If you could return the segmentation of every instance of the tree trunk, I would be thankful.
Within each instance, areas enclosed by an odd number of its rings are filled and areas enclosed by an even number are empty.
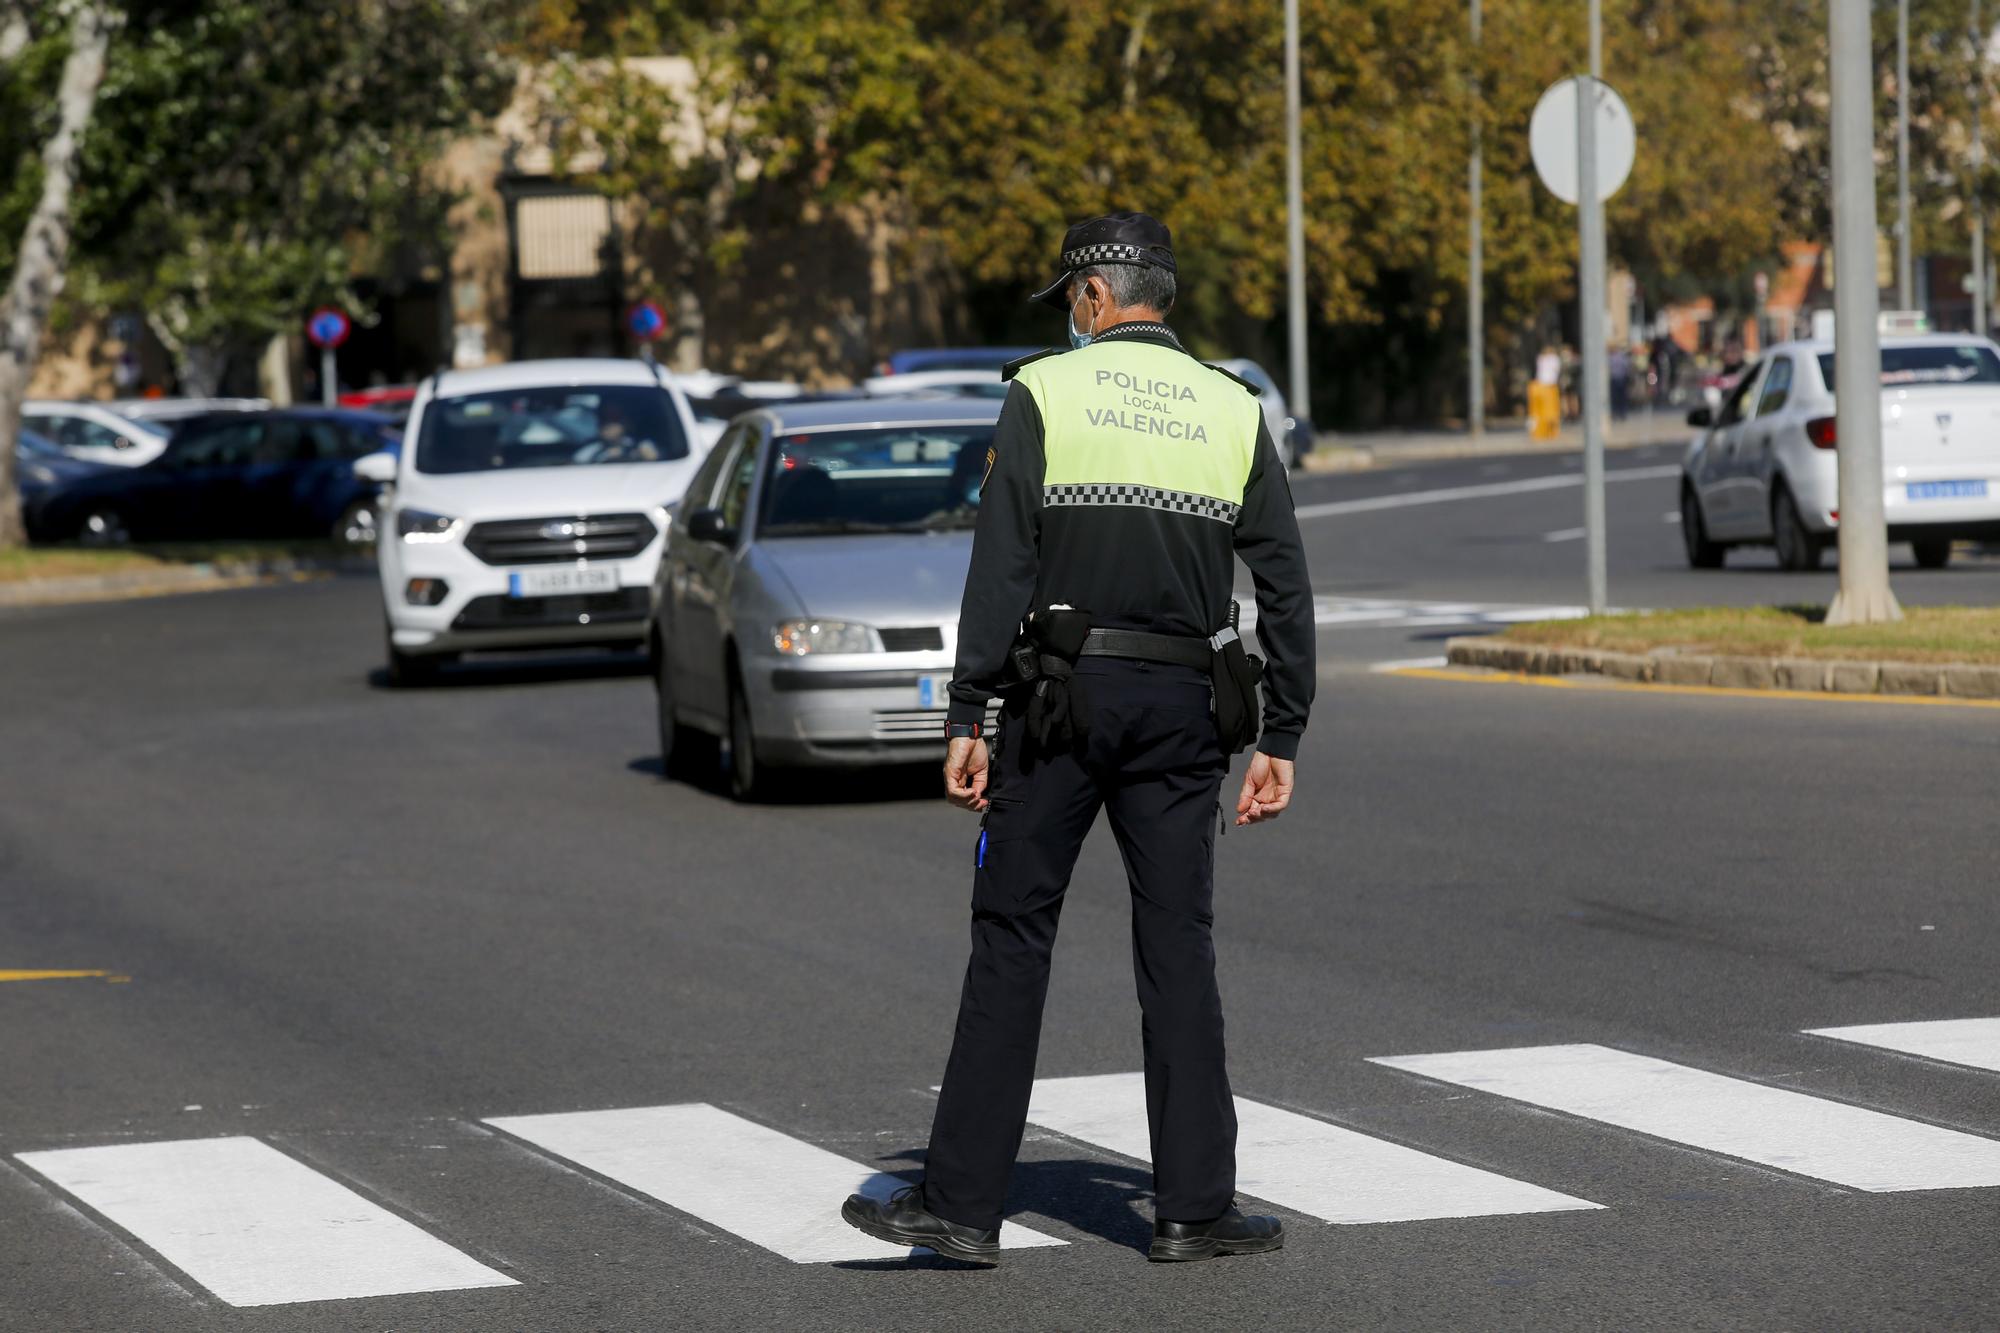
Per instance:
[[[15,468],[22,405],[38,358],[52,305],[63,284],[71,231],[71,200],[81,144],[101,82],[113,19],[105,6],[86,3],[77,10],[57,97],[58,127],[43,151],[44,178],[40,198],[23,234],[11,283],[0,303],[0,549],[22,545],[25,539]]]
[[[673,302],[672,328],[673,332],[668,368],[674,372],[685,373],[705,369],[706,321],[702,300],[694,287],[691,275],[683,274],[677,286]]]

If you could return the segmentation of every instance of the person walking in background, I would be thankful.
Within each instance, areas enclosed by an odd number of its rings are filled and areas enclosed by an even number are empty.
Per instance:
[[[1530,437],[1538,441],[1553,440],[1560,429],[1562,360],[1552,345],[1544,345],[1536,359],[1534,377],[1529,386]]]
[[[1631,381],[1633,369],[1632,353],[1624,346],[1614,344],[1609,350],[1606,363],[1610,413],[1613,421],[1623,421],[1629,413]]]

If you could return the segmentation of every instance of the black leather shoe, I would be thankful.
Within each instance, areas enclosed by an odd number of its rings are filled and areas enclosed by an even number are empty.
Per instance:
[[[1259,1253],[1280,1249],[1283,1245],[1283,1225],[1276,1217],[1256,1215],[1247,1216],[1233,1206],[1220,1217],[1204,1223],[1157,1221],[1148,1256],[1153,1262],[1176,1262],[1211,1258],[1219,1255]]]
[[[842,1218],[865,1234],[894,1245],[928,1248],[943,1256],[970,1263],[992,1266],[999,1262],[998,1230],[964,1227],[936,1216],[926,1210],[921,1184],[898,1188],[887,1201],[852,1194],[842,1207]]]

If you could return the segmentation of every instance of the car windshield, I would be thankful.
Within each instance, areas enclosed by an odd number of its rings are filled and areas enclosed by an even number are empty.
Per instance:
[[[1895,347],[1882,347],[1881,352],[1881,384],[1892,387],[1913,387],[1931,385],[2000,384],[2000,357],[1983,344],[1960,344]],[[1818,359],[1824,383],[1830,390],[1834,385],[1834,354],[1820,354]]]
[[[769,536],[961,529],[973,526],[995,427],[984,425],[886,427],[780,435],[771,450],[760,516],[759,534]]]
[[[423,413],[415,464],[420,473],[443,474],[579,465],[665,462],[688,457],[689,449],[670,395],[659,388],[642,385],[525,387],[435,400]]]

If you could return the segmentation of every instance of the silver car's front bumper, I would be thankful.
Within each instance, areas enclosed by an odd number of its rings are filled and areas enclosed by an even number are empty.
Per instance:
[[[774,763],[813,766],[868,765],[931,760],[942,757],[946,711],[941,684],[951,671],[949,661],[920,667],[873,667],[862,669],[824,669],[795,665],[752,665],[746,672],[751,712],[760,750]],[[924,679],[931,679],[933,706],[923,706]]]

